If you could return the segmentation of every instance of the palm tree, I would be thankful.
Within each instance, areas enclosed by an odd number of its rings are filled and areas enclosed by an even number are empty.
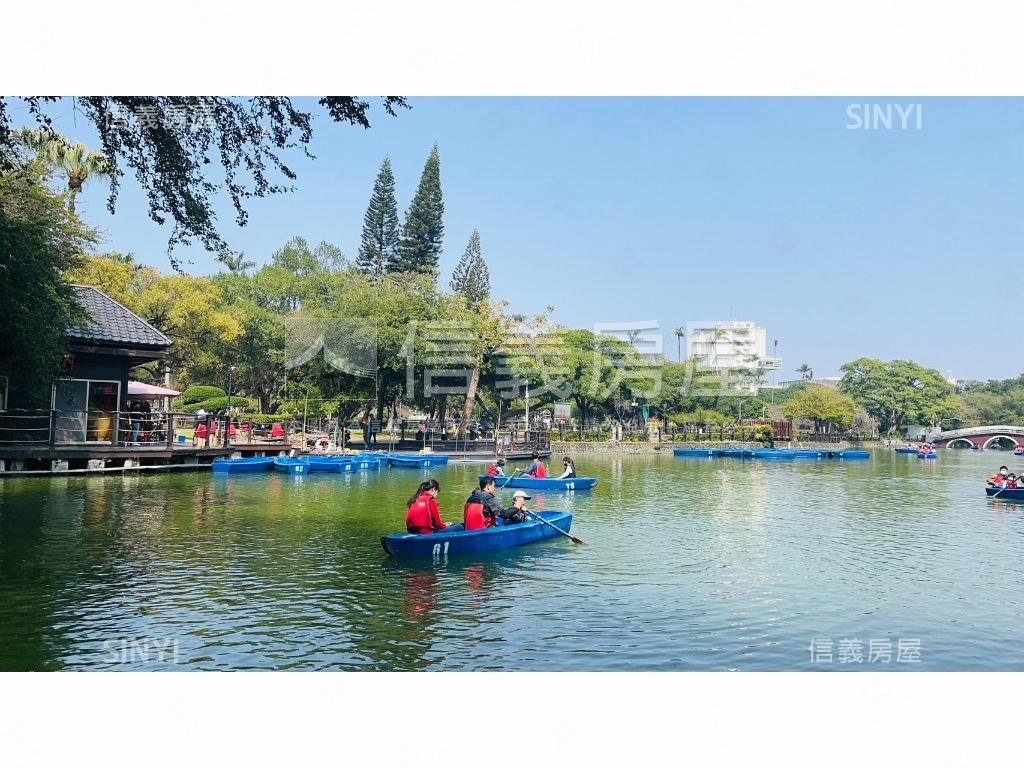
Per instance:
[[[227,252],[216,255],[216,260],[220,262],[226,266],[229,272],[233,273],[237,272],[244,273],[249,269],[257,265],[255,262],[250,260],[245,260],[244,251],[240,251],[236,254]]]
[[[23,128],[16,133],[18,141],[54,167],[63,171],[67,179],[68,206],[71,213],[75,213],[75,199],[89,179],[112,175],[108,158],[103,153],[88,149],[79,142],[72,143],[69,139],[46,128],[33,129]]]
[[[677,356],[680,362],[682,360],[681,351],[681,341],[685,334],[685,326],[676,327],[674,332],[677,339]]]
[[[807,363],[803,363],[796,371],[796,372],[800,373],[803,379],[809,380],[813,379],[813,370]]]

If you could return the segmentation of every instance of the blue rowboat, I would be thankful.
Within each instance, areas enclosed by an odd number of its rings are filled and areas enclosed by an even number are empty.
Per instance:
[[[896,448],[894,453],[903,454],[917,454],[918,450],[915,448]]]
[[[227,459],[216,459],[213,461],[212,468],[214,472],[241,473],[250,473],[261,472],[269,470],[274,466],[274,457],[251,457],[247,458]]]
[[[505,488],[516,488],[540,490],[589,490],[597,485],[599,479],[592,477],[579,477],[562,479],[554,478],[536,478],[525,476],[493,476],[498,489]],[[478,479],[484,479],[490,477],[489,475],[480,475]]]
[[[446,465],[449,461],[448,455],[430,454],[388,454],[388,461],[390,465],[395,467],[418,468],[425,468]]]
[[[1002,500],[1024,501],[1024,488],[1003,488],[996,486],[986,486],[985,490],[988,497],[995,497]]]
[[[435,557],[498,550],[561,536],[556,530],[537,520],[529,519],[523,523],[499,526],[480,530],[466,531],[459,526],[457,530],[451,531],[447,530],[432,534],[418,534],[400,533],[381,536],[381,544],[387,553],[394,556]],[[535,513],[562,531],[569,532],[573,514],[563,511],[543,511]]]
[[[346,471],[343,467],[352,463],[352,458],[344,456],[314,455],[308,455],[300,458],[308,463],[310,472],[333,472]]]
[[[310,470],[310,463],[304,459],[285,457],[278,457],[274,459],[274,470],[296,475],[306,475]]]
[[[936,459],[938,454],[934,453],[917,453],[917,457],[920,459]]]
[[[339,469],[339,471],[346,472],[352,472],[379,469],[382,465],[386,466],[386,459],[378,455],[368,454],[362,454],[349,457],[350,461],[347,465]]]
[[[707,448],[708,449],[688,448],[679,448],[673,450],[673,456],[694,457],[714,457],[719,455],[719,450]]]

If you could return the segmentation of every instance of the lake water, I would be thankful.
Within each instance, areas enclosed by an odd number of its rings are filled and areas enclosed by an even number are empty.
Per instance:
[[[983,478],[1014,457],[998,452],[944,451],[934,463],[876,450],[869,462],[792,462],[686,459],[665,455],[581,458],[579,472],[601,478],[593,492],[536,494],[531,509],[571,509],[574,533],[588,542],[580,547],[563,538],[489,555],[413,563],[385,556],[378,537],[403,528],[404,501],[422,478],[435,475],[442,484],[441,507],[445,520],[461,519],[461,507],[483,464],[453,465],[433,472],[395,469],[362,475],[222,476],[194,473],[0,480],[0,670],[121,669],[554,670],[1022,670],[1024,630],[1024,506],[984,498]]]

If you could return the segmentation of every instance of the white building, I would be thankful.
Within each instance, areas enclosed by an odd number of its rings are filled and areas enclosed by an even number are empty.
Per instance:
[[[688,358],[709,369],[735,375],[742,388],[756,391],[758,384],[766,384],[767,372],[781,368],[781,359],[768,356],[767,334],[765,329],[752,322],[731,320],[725,321],[691,322],[687,324],[686,344]]]

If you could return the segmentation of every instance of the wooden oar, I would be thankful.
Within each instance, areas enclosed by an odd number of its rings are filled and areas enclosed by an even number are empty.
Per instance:
[[[571,539],[575,544],[586,544],[586,542],[564,531],[545,519],[536,514],[524,509],[523,512],[527,515],[547,525],[557,531],[561,534]]]

